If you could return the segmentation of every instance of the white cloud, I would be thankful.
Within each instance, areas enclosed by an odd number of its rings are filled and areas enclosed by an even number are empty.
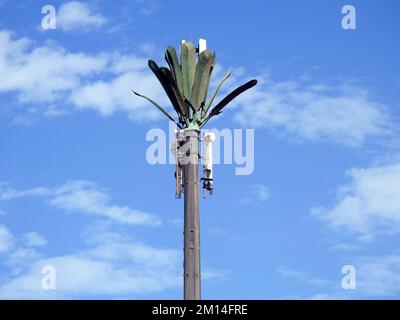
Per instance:
[[[283,278],[290,279],[294,279],[300,282],[310,284],[308,285],[317,286],[324,286],[330,284],[330,281],[323,279],[315,277],[309,273],[304,271],[295,270],[290,268],[286,266],[279,266],[276,270],[279,275]]]
[[[133,2],[137,4],[137,6],[136,6],[141,14],[148,15],[150,15],[154,13],[159,10],[161,6],[160,1],[161,0],[134,0]]]
[[[94,11],[88,4],[82,2],[73,1],[62,4],[57,13],[57,27],[59,27],[65,31],[73,31],[71,30],[85,31],[103,26],[107,21],[107,19],[99,13]]]
[[[145,42],[140,45],[140,49],[144,54],[148,56],[152,56],[156,54],[156,47],[155,43],[151,42]]]
[[[231,270],[227,269],[203,269],[201,274],[202,280],[211,280],[220,279],[218,280],[224,279],[228,279],[230,276],[232,272]]]
[[[319,207],[312,209],[313,214],[317,216],[328,224],[332,228],[339,231],[345,231],[358,236],[359,241],[372,241],[376,235],[383,234],[398,234],[400,231],[400,162],[391,164],[361,169],[357,168],[349,170],[346,174],[350,179],[350,183],[339,188],[338,193],[338,198],[334,206],[329,209]]]
[[[347,290],[341,289],[337,290],[338,285],[333,284],[330,291],[321,293],[314,294],[311,299],[325,300],[328,299],[361,299],[370,298],[374,299],[381,298],[395,298],[399,296],[400,292],[400,256],[395,254],[382,256],[370,256],[354,258],[352,264],[355,268],[356,274],[355,273],[356,286],[354,290]],[[336,278],[337,284],[340,284],[341,278]]]
[[[82,237],[85,241],[87,248],[68,254],[56,256],[44,257],[32,249],[21,247],[9,253],[7,257],[9,267],[16,271],[0,279],[0,299],[54,299],[111,297],[132,298],[142,298],[149,293],[154,293],[182,286],[182,250],[158,248],[131,239],[129,234],[112,231],[108,223],[96,223],[83,232]],[[43,275],[41,271],[44,265],[51,265],[55,267],[56,273],[56,290],[43,290],[41,284]],[[229,270],[221,269],[204,269],[204,280],[225,279],[229,274]]]
[[[46,241],[42,236],[34,232],[28,232],[21,238],[15,236],[10,232],[6,226],[0,224],[0,254],[2,254],[1,264],[13,268],[13,272],[19,271],[18,270],[17,266],[23,263],[27,263],[40,256],[34,247],[44,246]]]
[[[25,234],[24,233],[23,239],[25,243],[26,246],[31,247],[41,247],[46,246],[47,242],[47,240],[41,235],[35,232],[29,232]]]
[[[79,52],[70,52],[60,46],[50,43],[38,46],[28,38],[15,38],[9,31],[0,31],[0,93],[9,94],[16,99],[17,104],[10,103],[18,113],[15,118],[15,123],[32,123],[36,115],[55,116],[69,114],[75,110],[93,109],[105,117],[118,112],[126,112],[130,119],[138,121],[159,119],[160,113],[147,102],[133,95],[130,90],[134,89],[152,97],[166,107],[171,107],[160,85],[147,66],[146,59],[132,55],[128,56],[117,52],[90,54]],[[309,80],[300,80],[281,82],[274,82],[266,75],[260,75],[258,85],[238,98],[236,103],[230,108],[236,108],[235,119],[243,125],[255,127],[265,127],[277,133],[295,139],[310,141],[328,140],[351,146],[361,146],[369,139],[390,138],[397,129],[392,123],[386,106],[372,98],[368,91],[354,85],[332,85],[313,83]],[[231,78],[229,83],[236,83],[245,76],[239,67]],[[218,80],[221,67],[217,64],[212,83]]]
[[[160,220],[152,214],[124,206],[119,206],[110,204],[111,198],[109,194],[103,189],[99,189],[95,183],[86,181],[70,181],[61,186],[54,188],[40,187],[24,190],[14,190],[4,183],[0,184],[0,201],[8,201],[19,198],[28,197],[40,197],[46,199],[50,205],[69,212],[74,212],[102,217],[121,223],[132,224],[141,224],[154,226],[160,224]]]
[[[4,265],[11,268],[11,272],[12,274],[19,273],[25,264],[25,267],[34,261],[35,261],[41,256],[39,252],[34,248],[32,248],[21,246],[17,246],[14,250],[10,251],[6,258],[3,262]]]
[[[181,254],[180,250],[160,249],[142,243],[129,241],[129,237],[109,231],[104,233],[96,229],[96,234],[92,236],[85,234],[85,238],[89,238],[90,246],[85,250],[65,255],[37,259],[27,266],[26,261],[23,263],[24,269],[0,282],[0,298],[7,299],[78,298],[83,298],[113,296],[117,295],[121,297],[143,296],[147,293],[162,291],[169,288],[180,286],[182,276],[181,275],[180,264]],[[55,267],[56,273],[56,290],[45,290],[41,288],[42,275],[41,270],[44,265],[51,265]],[[17,259],[12,267],[18,267]]]
[[[98,111],[104,116],[108,116],[112,114],[118,109],[127,111],[129,116],[133,120],[154,119],[158,118],[158,112],[142,101],[137,101],[136,97],[132,95],[132,88],[140,92],[146,91],[155,84],[154,79],[150,74],[130,73],[126,73],[108,81],[97,81],[83,86],[75,91],[71,94],[70,101],[79,109],[93,109]],[[134,111],[131,111],[133,102],[138,106],[142,106],[144,108],[138,108]],[[165,99],[159,96],[158,100],[164,101]]]
[[[337,295],[331,294],[319,293],[310,297],[308,300],[342,300],[346,299],[345,297],[341,297]]]
[[[369,138],[383,137],[391,134],[392,130],[389,116],[384,105],[372,99],[368,91],[353,85],[342,85],[338,86],[306,82],[302,80],[279,82],[274,82],[266,75],[261,75],[257,86],[242,96],[238,100],[239,109],[235,116],[236,120],[243,125],[254,127],[265,127],[279,134],[299,140],[310,141],[320,141],[329,140],[350,146],[361,146]]]
[[[108,194],[103,191],[97,189],[93,183],[82,181],[73,181],[75,182],[70,182],[59,188],[56,192],[56,196],[50,200],[50,203],[55,206],[68,211],[74,211],[106,217],[122,223],[135,224],[141,224],[156,225],[160,223],[160,222],[157,218],[150,214],[124,206],[109,205],[110,197]]]
[[[4,225],[0,225],[0,254],[9,251],[12,246],[14,241],[13,237],[11,233]]]
[[[39,187],[25,190],[18,191],[14,189],[10,188],[8,184],[0,181],[0,201],[8,201],[13,200],[18,198],[31,197],[39,197],[48,195],[50,193],[48,189],[48,188],[43,187]]]
[[[101,54],[91,56],[80,53],[68,53],[63,48],[49,44],[45,46],[37,47],[33,47],[33,43],[28,38],[23,38],[14,40],[10,32],[0,31],[0,92],[16,92],[20,103],[37,101],[38,102],[53,102],[62,97],[71,90],[78,87],[81,83],[82,77],[86,77],[100,72],[106,67],[108,62],[106,56]]]
[[[15,123],[32,123],[34,117],[40,115],[51,116],[69,114],[74,110],[91,109],[98,111],[102,116],[107,116],[119,111],[126,112],[131,119],[138,121],[160,118],[159,112],[144,100],[134,96],[130,90],[134,89],[150,96],[164,104],[167,100],[160,85],[152,73],[148,69],[146,60],[133,55],[127,56],[117,52],[109,53],[88,54],[80,52],[69,52],[60,46],[50,43],[41,46],[37,46],[28,38],[15,39],[10,31],[0,31],[0,94],[4,94],[13,99],[7,108],[15,111],[16,115]]]
[[[400,256],[396,255],[388,255],[390,256],[372,257],[367,257],[359,258],[356,263],[357,271],[357,290],[361,291],[362,294],[375,297],[382,296],[400,296]]]
[[[85,246],[77,251],[61,255],[47,256],[31,248],[20,245],[9,251],[5,257],[5,266],[10,268],[10,272],[4,274],[0,279],[0,299],[29,299],[114,298],[144,298],[146,294],[160,292],[182,286],[182,250],[155,247],[132,239],[131,233],[124,233],[115,231],[115,226],[106,222],[95,222],[81,234]],[[47,265],[55,266],[56,276],[56,290],[44,290],[41,286],[43,276],[42,268]],[[210,269],[205,267],[203,280],[227,279],[231,271],[224,269]]]
[[[260,184],[257,184],[252,186],[248,189],[248,193],[245,197],[241,199],[241,203],[246,204],[255,204],[267,201],[269,199],[270,195],[268,188],[264,185]]]
[[[335,250],[348,251],[352,251],[357,250],[361,248],[359,245],[347,243],[338,243],[334,245],[329,249]]]

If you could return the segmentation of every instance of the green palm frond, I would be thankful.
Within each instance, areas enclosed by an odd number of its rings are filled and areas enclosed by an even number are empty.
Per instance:
[[[214,55],[210,51],[206,50],[200,54],[196,67],[195,75],[190,100],[196,111],[198,111],[204,102],[206,95],[210,79],[210,73],[212,66]]]
[[[151,103],[164,114],[167,118],[175,123],[176,123],[179,128],[182,128],[182,126],[163,108],[160,105],[150,98],[149,98],[146,96],[138,93],[133,90],[131,91],[136,95],[145,99]]]
[[[194,80],[196,64],[195,58],[196,48],[192,43],[188,42],[184,42],[181,46],[181,65],[183,81],[183,96],[190,101],[192,88]]]
[[[202,116],[206,115],[214,100],[220,88],[225,81],[229,78],[231,74],[231,70],[229,70],[222,80],[220,82],[216,88],[215,89],[210,99],[207,103],[203,111],[202,112]]]
[[[224,107],[240,94],[256,85],[257,80],[252,80],[242,85],[230,93],[225,97],[209,112],[209,111],[223,83],[229,78],[231,71],[226,74],[214,90],[208,101],[207,98],[212,72],[216,63],[215,54],[207,50],[202,51],[198,56],[198,60],[196,62],[196,48],[192,43],[188,42],[181,43],[180,62],[176,51],[172,46],[168,46],[165,52],[165,59],[169,67],[159,67],[153,60],[149,60],[148,64],[162,86],[178,116],[179,123],[163,108],[153,100],[145,96],[133,91],[136,95],[145,99],[155,106],[170,120],[177,124],[178,128],[186,128],[199,130],[213,117],[221,113]]]

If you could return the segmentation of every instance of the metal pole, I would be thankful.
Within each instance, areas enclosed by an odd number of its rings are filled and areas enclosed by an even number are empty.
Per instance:
[[[199,198],[198,156],[199,134],[197,130],[186,129],[184,133],[185,154],[184,155],[186,161],[183,165],[184,197],[184,300],[201,300],[200,275],[200,221]]]

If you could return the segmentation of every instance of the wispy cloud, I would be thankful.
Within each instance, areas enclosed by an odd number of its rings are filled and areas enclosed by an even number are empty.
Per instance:
[[[232,272],[232,270],[226,269],[213,269],[207,268],[203,270],[202,271],[202,280],[213,280],[218,279],[220,280],[229,278]]]
[[[6,184],[0,183],[0,201],[9,201],[29,197],[42,197],[52,204],[68,210],[94,211],[96,219],[80,234],[83,242],[79,248],[72,251],[55,255],[44,252],[47,239],[35,232],[29,232],[19,236],[12,234],[7,227],[0,225],[0,251],[3,267],[8,269],[0,279],[0,299],[58,299],[81,298],[144,298],[146,294],[160,292],[182,286],[182,250],[171,249],[147,244],[139,240],[126,230],[126,225],[111,223],[116,220],[120,223],[119,216],[110,216],[110,220],[99,220],[98,208],[103,206],[106,211],[112,206],[104,203],[109,201],[108,195],[96,188],[94,184],[82,181],[69,183],[57,188],[49,188],[41,187],[17,191],[12,189]],[[42,268],[49,265],[54,266],[56,274],[56,290],[44,290],[41,285],[43,277]],[[229,275],[230,270],[205,267],[204,280],[226,279]],[[78,198],[69,195],[79,193]],[[151,225],[148,220],[140,222]],[[125,217],[121,222],[126,222]],[[130,224],[132,216],[128,221]]]
[[[0,254],[4,252],[7,252],[12,246],[14,241],[13,236],[9,230],[4,225],[0,225]]]
[[[245,196],[240,200],[241,203],[246,205],[257,204],[267,201],[269,199],[270,195],[268,188],[265,185],[261,184],[256,184],[251,186],[251,187],[244,191]]]
[[[286,266],[279,266],[276,270],[279,275],[283,278],[291,279],[314,286],[324,286],[330,284],[330,281],[324,279],[318,278],[307,272],[292,269]]]
[[[343,231],[356,235],[359,241],[366,242],[374,240],[375,236],[385,234],[398,234],[400,231],[400,163],[396,162],[395,163],[362,169],[357,167],[346,172],[346,176],[351,180],[348,184],[339,188],[336,203],[330,208],[316,207],[312,209],[312,213],[326,223],[334,230]]]
[[[329,249],[335,250],[346,251],[350,251],[359,250],[361,247],[359,245],[351,243],[347,243],[341,242],[331,246],[332,247]]]
[[[151,214],[125,206],[119,206],[111,204],[111,196],[107,191],[98,187],[95,183],[86,181],[70,181],[61,186],[53,188],[39,187],[23,190],[16,190],[11,188],[5,183],[0,184],[0,201],[9,201],[20,198],[27,197],[38,197],[46,199],[49,204],[57,208],[70,212],[74,212],[106,218],[120,223],[131,224],[157,225],[161,223],[157,217]]]
[[[337,85],[307,81],[301,79],[279,82],[274,81],[267,75],[259,75],[259,85],[251,93],[245,94],[238,99],[239,109],[234,118],[241,124],[253,127],[264,127],[280,135],[302,141],[329,141],[355,147],[361,146],[370,138],[381,138],[393,135],[394,126],[391,121],[386,106],[375,100],[367,90],[354,84],[346,84]]]
[[[23,239],[26,246],[31,247],[42,247],[46,246],[47,242],[47,240],[41,235],[35,232],[29,232],[25,234],[24,233]]]
[[[19,272],[21,266],[30,262],[36,259],[41,256],[40,255],[36,248],[45,246],[47,242],[45,238],[37,233],[33,232],[29,232],[20,237],[15,236],[5,225],[0,225],[0,255],[2,255],[1,264],[12,269],[10,273],[14,274]]]
[[[55,116],[73,113],[73,111],[89,109],[97,111],[103,116],[109,116],[117,112],[126,112],[130,119],[137,121],[160,119],[159,113],[148,105],[146,101],[133,96],[130,90],[134,89],[150,96],[164,105],[169,105],[161,87],[155,78],[147,68],[147,62],[143,57],[132,55],[127,56],[118,52],[104,52],[96,54],[89,54],[81,52],[69,52],[64,48],[54,44],[36,45],[30,38],[16,38],[8,31],[0,31],[0,93],[11,94],[17,105],[25,106],[15,117],[15,123],[31,123],[38,115]],[[237,99],[235,119],[243,125],[254,127],[264,127],[278,134],[294,139],[309,141],[329,141],[355,147],[362,146],[367,140],[392,137],[397,128],[393,125],[386,106],[374,99],[367,90],[353,84],[335,85],[302,80],[275,82],[267,75],[259,75],[259,85],[250,92],[245,93]],[[239,67],[229,81],[235,83],[244,77],[243,71]],[[217,80],[220,67],[217,66],[213,83]]]
[[[88,4],[84,2],[73,1],[62,4],[57,14],[57,27],[59,27],[64,31],[70,31],[74,30],[81,31],[87,31],[93,29],[98,28],[106,24],[107,20],[101,13],[95,11],[95,9]]]
[[[135,0],[136,6],[139,10],[140,13],[146,15],[150,15],[154,13],[160,9],[161,7],[161,5],[160,0]]]
[[[387,255],[389,256],[371,257],[363,257],[356,260],[357,270],[357,289],[365,295],[377,297],[380,296],[400,296],[400,255]]]
[[[332,299],[362,299],[371,298],[375,299],[380,298],[397,298],[400,293],[400,256],[396,254],[390,255],[356,257],[351,259],[352,264],[355,268],[355,289],[351,290],[340,289],[340,286],[342,274],[336,278],[337,283],[328,280],[331,285],[325,288],[325,292],[316,293],[309,297],[298,297],[304,299],[304,298],[321,300]],[[306,281],[311,276],[308,272],[299,272],[299,276],[294,272],[293,277],[302,278],[305,277]],[[292,272],[288,276],[292,277]]]

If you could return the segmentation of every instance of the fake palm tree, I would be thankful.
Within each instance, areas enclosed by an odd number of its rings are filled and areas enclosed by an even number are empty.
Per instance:
[[[149,98],[134,91],[135,94],[147,100],[155,106],[181,129],[190,129],[199,130],[213,117],[221,113],[223,108],[236,97],[245,91],[256,85],[257,80],[251,80],[235,89],[225,97],[209,111],[219,90],[224,82],[228,79],[231,73],[230,70],[223,78],[208,100],[207,98],[208,90],[213,69],[216,61],[215,54],[208,50],[205,50],[200,53],[196,62],[196,47],[190,42],[183,42],[181,46],[180,62],[175,47],[169,46],[166,50],[165,55],[165,59],[169,67],[160,67],[152,60],[147,61],[149,66],[161,84],[177,114],[178,121],[162,107],[156,102]]]
[[[240,86],[227,95],[211,109],[215,98],[223,83],[227,80],[231,73],[230,71],[225,75],[209,98],[207,98],[210,81],[215,64],[215,54],[208,50],[198,50],[191,42],[181,42],[180,62],[176,50],[170,46],[166,49],[165,56],[168,67],[160,67],[152,60],[147,61],[149,66],[163,87],[177,115],[177,120],[161,106],[150,98],[133,91],[137,95],[149,101],[182,130],[177,135],[177,140],[178,147],[176,152],[177,164],[176,168],[177,196],[184,192],[184,300],[200,300],[200,222],[198,166],[199,150],[198,145],[200,129],[213,117],[221,113],[223,108],[236,97],[257,84],[257,80],[252,80]],[[212,178],[211,169],[203,165],[203,189],[212,192]],[[196,54],[200,51],[196,62]]]

